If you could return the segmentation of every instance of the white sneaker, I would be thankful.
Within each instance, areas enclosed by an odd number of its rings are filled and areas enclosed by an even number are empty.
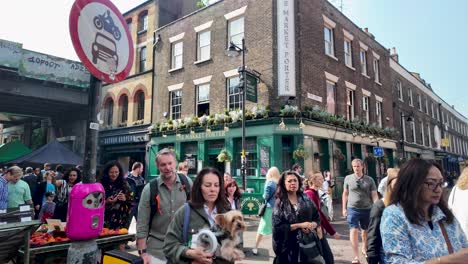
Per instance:
[[[258,249],[257,248],[253,248],[252,251],[252,252],[254,255],[258,255]]]

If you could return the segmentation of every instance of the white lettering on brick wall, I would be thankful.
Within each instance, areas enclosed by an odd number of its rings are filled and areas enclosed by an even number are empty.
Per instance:
[[[277,0],[277,21],[278,51],[278,96],[296,96],[295,60],[295,21],[294,0]]]

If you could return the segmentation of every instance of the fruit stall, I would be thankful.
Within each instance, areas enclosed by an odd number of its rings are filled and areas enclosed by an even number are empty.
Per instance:
[[[65,263],[68,250],[71,244],[71,242],[64,231],[54,230],[51,232],[47,225],[41,225],[36,232],[32,233],[29,240],[29,246],[22,247],[18,251],[20,257],[25,260],[29,258],[37,263],[49,262],[58,263]],[[110,230],[104,227],[99,236],[96,240],[96,244],[100,250],[108,250],[113,249],[120,244],[135,240],[135,234],[129,234],[127,229]]]

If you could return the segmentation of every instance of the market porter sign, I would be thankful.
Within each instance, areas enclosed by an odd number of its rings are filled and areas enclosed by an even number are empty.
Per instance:
[[[277,14],[278,58],[278,96],[296,96],[296,90],[295,83],[296,85],[295,72],[295,21],[294,0],[277,0]]]

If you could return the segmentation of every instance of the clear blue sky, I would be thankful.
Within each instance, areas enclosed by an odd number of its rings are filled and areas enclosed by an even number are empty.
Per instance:
[[[468,96],[465,95],[468,72],[468,36],[466,26],[468,26],[468,0],[343,0],[343,12],[356,24],[361,28],[368,27],[382,45],[388,48],[395,46],[400,57],[400,63],[410,71],[419,72],[424,79],[431,84],[435,92],[450,105],[454,105],[459,112],[468,118],[468,105],[465,101]],[[71,59],[77,59],[71,43],[68,31],[68,16],[73,0],[46,0],[42,1],[26,0],[2,1],[0,8],[0,38],[22,43],[24,48],[33,50]],[[127,11],[145,0],[113,0],[112,2],[123,12]],[[332,0],[339,4],[342,0]]]
[[[343,3],[343,13],[357,25],[362,28],[368,27],[370,32],[375,36],[377,41],[387,48],[396,47],[400,62],[407,70],[420,73],[422,78],[431,84],[434,91],[450,105],[455,105],[455,109],[468,118],[468,87],[467,83],[468,71],[468,35],[467,31],[468,21],[468,1],[462,0],[340,0],[330,0],[336,7]]]

